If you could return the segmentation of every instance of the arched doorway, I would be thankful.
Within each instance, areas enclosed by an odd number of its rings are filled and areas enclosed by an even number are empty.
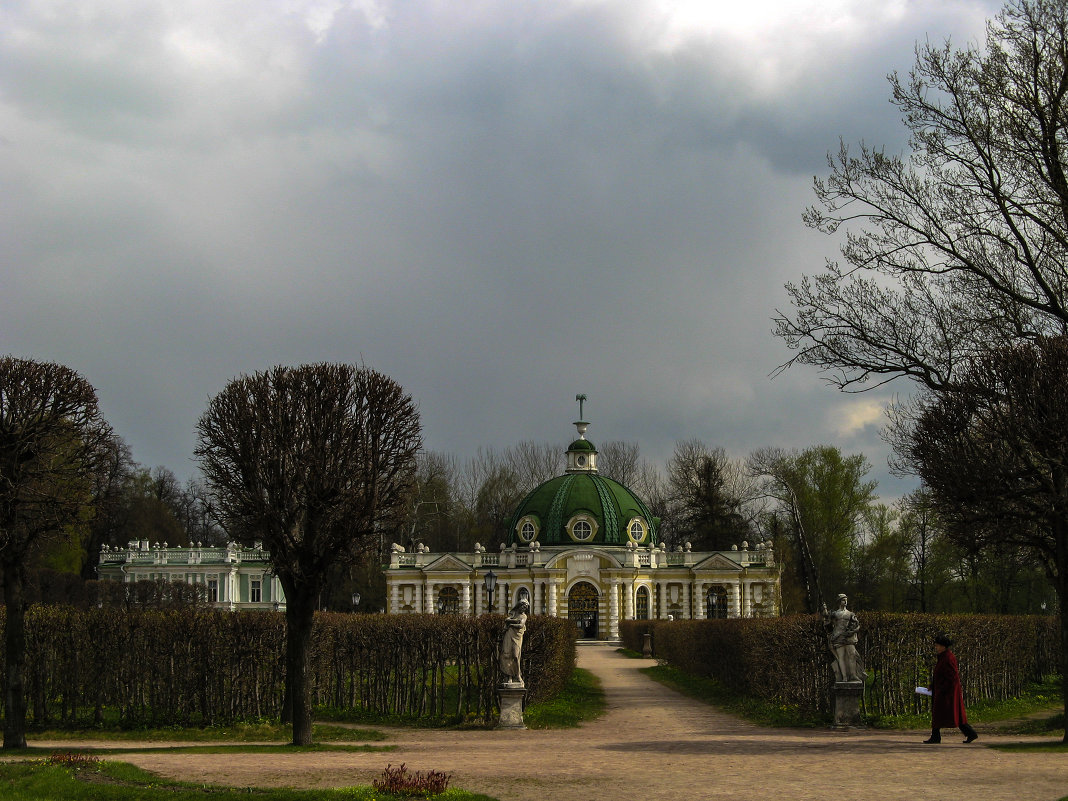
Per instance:
[[[635,617],[639,620],[645,620],[649,619],[650,603],[649,589],[645,586],[640,586],[636,592],[636,606]]]
[[[728,610],[727,592],[725,588],[721,586],[714,586],[708,590],[706,598],[706,617],[709,619],[726,618]]]
[[[446,586],[440,590],[435,612],[439,614],[459,614],[459,597],[457,589],[451,586]]]
[[[578,582],[571,589],[568,596],[568,618],[576,627],[581,638],[589,639],[598,637],[598,617],[599,595],[596,588],[588,582]]]

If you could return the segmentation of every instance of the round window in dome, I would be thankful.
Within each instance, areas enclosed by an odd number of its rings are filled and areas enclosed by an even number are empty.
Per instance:
[[[627,529],[628,538],[635,543],[641,543],[645,541],[648,536],[649,530],[644,518],[637,517],[631,519],[628,524]]]
[[[585,514],[578,514],[571,518],[567,525],[567,531],[572,540],[579,542],[590,542],[594,537],[597,530],[597,525],[595,520],[592,516]]]
[[[537,538],[539,531],[539,523],[537,518],[533,515],[525,515],[518,523],[516,527],[516,533],[519,540],[524,543],[528,543],[533,542]]]

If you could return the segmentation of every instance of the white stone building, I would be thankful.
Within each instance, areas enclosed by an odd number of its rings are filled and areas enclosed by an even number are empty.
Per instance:
[[[209,601],[217,608],[233,610],[244,609],[285,610],[285,597],[277,577],[271,573],[268,554],[259,542],[248,548],[232,543],[219,547],[202,547],[199,543],[188,547],[169,547],[167,543],[150,545],[148,541],[131,541],[125,549],[103,547],[96,572],[100,578],[128,582],[150,580],[182,581],[191,584],[204,586]]]
[[[524,596],[533,613],[571,618],[584,638],[617,639],[621,619],[776,616],[779,612],[780,570],[770,543],[742,543],[728,551],[693,552],[688,545],[671,553],[658,541],[658,524],[642,501],[626,486],[597,474],[597,451],[585,437],[587,423],[579,422],[579,438],[568,447],[566,472],[534,489],[515,510],[509,528],[508,542],[495,554],[478,545],[473,553],[432,553],[420,545],[413,554],[393,544],[386,576],[389,613],[453,613],[478,615],[486,611],[504,612]]]

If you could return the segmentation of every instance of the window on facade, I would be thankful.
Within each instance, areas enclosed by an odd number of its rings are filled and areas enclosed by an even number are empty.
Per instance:
[[[250,602],[255,603],[261,602],[261,581],[257,579],[252,579],[250,585]]]
[[[631,520],[628,529],[628,535],[630,540],[636,543],[642,543],[645,539],[647,530],[643,520],[639,518],[635,518]]]
[[[523,524],[521,536],[524,542],[529,542],[533,540],[536,534],[535,528],[532,522],[528,521]]]
[[[647,587],[642,586],[637,589],[636,594],[636,611],[635,615],[636,619],[641,620],[649,619],[649,592]]]
[[[218,579],[209,579],[207,583],[208,593],[208,600],[213,603],[218,602]]]
[[[443,587],[439,592],[436,611],[440,614],[459,614],[459,595],[456,587]]]

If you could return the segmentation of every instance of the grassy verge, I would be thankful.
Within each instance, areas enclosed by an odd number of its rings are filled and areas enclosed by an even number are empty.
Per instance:
[[[260,801],[398,801],[411,796],[397,796],[377,791],[370,787],[357,787],[332,790],[312,790],[235,788],[172,782],[124,763],[104,762],[71,766],[50,764],[45,761],[0,763],[0,785],[3,789],[3,797],[15,801],[52,801],[57,798],[72,801],[189,801],[209,799],[213,801],[236,801],[253,797]],[[490,796],[478,795],[455,789],[432,797],[446,801],[495,801]]]
[[[524,712],[524,719],[527,726],[535,729],[576,727],[583,721],[590,720],[602,715],[606,708],[605,694],[598,679],[586,669],[576,668],[560,694],[551,700],[527,706]]]
[[[999,702],[987,701],[970,705],[967,710],[969,721],[993,732],[1011,734],[1054,735],[1064,734],[1065,720],[1061,705],[1059,677],[1050,677],[1042,683],[1029,686],[1020,697]],[[737,696],[713,679],[694,676],[667,665],[659,665],[641,670],[646,675],[686,696],[708,703],[757,724],[784,727],[814,727],[828,725],[829,719],[813,719],[803,716],[798,710],[757,699]],[[873,728],[908,730],[930,728],[930,715],[902,715],[898,716],[868,716],[865,723]],[[634,652],[620,649],[626,656],[641,656]],[[1059,744],[1048,744],[1052,750],[1059,750]],[[1044,744],[1033,744],[1041,749]]]
[[[1028,685],[1019,697],[1002,701],[985,700],[967,704],[968,722],[998,733],[1042,735],[1064,734],[1064,719],[1059,677],[1047,677],[1043,682]],[[869,716],[866,723],[874,728],[895,729],[924,729],[930,727],[930,715]]]
[[[756,699],[738,696],[714,679],[694,676],[667,665],[659,665],[654,667],[645,668],[640,671],[658,682],[684,695],[718,707],[723,710],[760,725],[783,727],[812,727],[826,725],[827,721],[807,719],[797,710],[786,706],[779,706]]]
[[[268,723],[256,723],[213,727],[176,727],[132,729],[115,727],[50,729],[44,728],[33,728],[26,733],[29,740],[68,740],[101,739],[119,741],[245,742],[257,742],[288,741],[292,739],[292,730],[290,726]],[[386,739],[385,733],[374,729],[315,724],[313,728],[313,739],[318,742],[377,742]]]

